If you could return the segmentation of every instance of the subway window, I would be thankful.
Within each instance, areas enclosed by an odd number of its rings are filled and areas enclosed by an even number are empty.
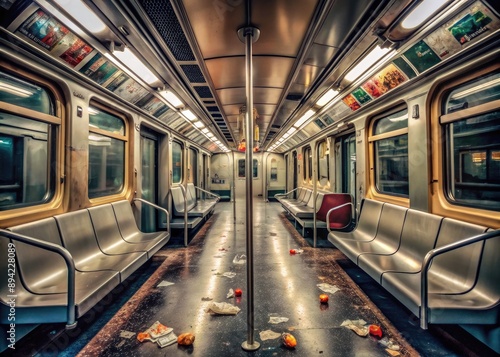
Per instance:
[[[120,193],[124,187],[125,169],[125,154],[127,138],[126,135],[126,125],[124,119],[117,114],[103,109],[95,104],[91,104],[88,109],[89,117],[89,164],[88,187],[88,194],[89,198],[95,198]]]
[[[303,171],[303,175],[304,181],[311,181],[312,179],[312,154],[311,147],[309,146],[303,149],[303,166],[304,170]]]
[[[458,86],[449,92],[442,104],[442,110],[441,123],[444,127],[446,135],[445,164],[448,175],[446,179],[446,189],[449,200],[458,204],[496,210],[500,209],[500,111],[499,107],[500,97],[500,73],[496,72]]]
[[[408,174],[408,113],[407,108],[381,116],[377,118],[372,122],[371,133],[369,140],[372,152],[371,163],[375,187],[378,192],[385,194],[408,197],[409,193]]]
[[[0,70],[0,161],[1,165],[0,176],[0,210],[5,210],[35,205],[50,201],[54,196],[56,185],[56,166],[49,163],[57,161],[57,143],[60,139],[58,136],[62,122],[60,118],[56,116],[54,98],[49,90],[40,86],[29,79],[11,75]]]
[[[183,156],[183,147],[181,143],[176,141],[172,141],[172,163],[173,167],[172,172],[172,183],[181,183],[182,181],[183,172],[182,168]]]
[[[321,186],[326,185],[329,181],[329,172],[330,158],[328,145],[327,140],[320,142],[317,148],[318,175],[318,180]]]
[[[190,162],[189,180],[195,184],[196,185],[198,185],[198,152],[197,150],[193,148],[189,148]]]

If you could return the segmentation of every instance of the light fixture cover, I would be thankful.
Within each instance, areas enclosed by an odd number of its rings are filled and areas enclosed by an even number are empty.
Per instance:
[[[170,104],[174,107],[177,108],[179,108],[183,106],[184,105],[182,101],[172,92],[168,90],[163,90],[159,92],[162,97]]]
[[[322,107],[332,100],[339,92],[339,91],[331,89],[329,89],[315,104],[321,107]]]
[[[294,123],[294,126],[298,128],[303,124],[311,117],[315,114],[315,111],[309,109],[298,121]]]
[[[405,17],[401,23],[401,27],[408,29],[413,29],[419,26],[427,20],[432,15],[442,6],[450,0],[424,0],[419,4]]]
[[[143,64],[138,58],[130,49],[126,47],[123,52],[115,51],[114,50],[113,55],[117,58],[131,70],[139,77],[150,85],[160,80],[152,73],[150,69]]]
[[[195,115],[188,109],[181,111],[181,114],[187,118],[188,120],[193,121],[197,119]]]
[[[388,48],[382,48],[378,45],[372,49],[370,53],[369,53],[345,75],[344,79],[348,81],[354,81],[359,77],[374,64],[378,61],[384,56],[392,50]]]
[[[94,34],[100,33],[106,29],[106,26],[95,13],[88,8],[82,1],[78,0],[54,0],[55,2],[89,31]]]

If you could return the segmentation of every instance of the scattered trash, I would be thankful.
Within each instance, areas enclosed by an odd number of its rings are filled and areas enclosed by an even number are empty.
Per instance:
[[[228,251],[228,249],[227,249],[223,247],[224,248],[220,248],[217,250],[222,251]]]
[[[289,348],[295,348],[297,344],[296,338],[291,334],[289,333],[283,333],[282,336],[282,341],[285,346]]]
[[[261,331],[259,334],[260,339],[263,341],[272,339],[276,339],[280,337],[282,335],[279,333],[275,332],[271,330],[264,330],[266,331]]]
[[[152,342],[156,342],[158,338],[166,335],[172,332],[174,330],[162,324],[158,321],[154,322],[146,331],[138,333],[137,335],[137,339],[141,342],[148,340]]]
[[[322,284],[317,284],[317,287],[321,290],[328,293],[333,294],[340,290],[336,285],[332,285],[327,283],[320,283]]]
[[[220,255],[214,255],[214,258],[221,258],[224,256]]]
[[[119,336],[123,338],[129,339],[133,337],[136,333],[124,330],[121,330]]]
[[[290,254],[293,255],[297,254],[301,254],[303,253],[303,249],[290,249]]]
[[[177,337],[177,343],[180,345],[188,346],[192,345],[195,340],[195,336],[191,333],[183,333]]]
[[[125,344],[125,340],[121,340],[116,346],[116,348],[120,348]]]
[[[238,254],[234,257],[233,262],[235,264],[246,264],[246,255],[244,254]]]
[[[174,285],[174,283],[173,282],[169,282],[169,281],[164,280],[158,284],[157,287],[164,287],[172,285]]]
[[[233,289],[231,287],[228,292],[226,298],[230,298],[234,297],[235,294]]]
[[[168,334],[159,338],[158,337],[157,343],[161,349],[162,348],[163,348],[173,344],[177,341],[177,335],[175,335],[173,331]]]
[[[400,349],[399,345],[395,343],[392,339],[388,339],[386,336],[379,341],[379,343],[388,349],[394,351],[399,351]]]
[[[222,302],[212,302],[207,308],[206,312],[209,312],[213,314],[226,315],[235,315],[241,310],[238,307],[228,303]]]
[[[364,325],[366,325],[366,321],[365,321],[361,319],[357,320],[346,320],[342,322],[341,326],[348,327],[346,328],[350,329],[355,332],[358,336],[365,337],[368,335],[369,331],[367,326]]]
[[[242,295],[242,290],[240,289],[236,289],[234,292],[235,296],[237,297],[241,297]]]
[[[232,272],[225,272],[221,275],[228,278],[234,278],[236,275],[236,273]]]
[[[370,335],[380,337],[378,338],[382,338],[382,334],[383,335],[381,327],[378,325],[373,324],[369,326],[369,331]]]
[[[385,351],[392,356],[396,357],[401,355],[400,354],[398,351],[391,350],[387,348],[386,347]]]
[[[213,299],[209,297],[202,297],[202,299],[200,300],[205,301],[212,301]]]
[[[320,303],[324,304],[328,303],[329,297],[327,294],[320,294],[319,297]]]
[[[271,316],[269,322],[269,323],[274,324],[283,323],[281,322],[286,322],[290,319],[286,317],[275,316]]]

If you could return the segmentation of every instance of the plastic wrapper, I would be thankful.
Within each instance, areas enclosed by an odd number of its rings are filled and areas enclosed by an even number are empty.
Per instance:
[[[238,307],[228,303],[222,302],[211,302],[208,307],[206,311],[213,314],[226,315],[235,315],[241,310]]]

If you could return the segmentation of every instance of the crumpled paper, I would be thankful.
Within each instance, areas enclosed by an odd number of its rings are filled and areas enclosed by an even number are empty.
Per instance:
[[[228,315],[236,315],[240,310],[240,308],[231,304],[223,302],[213,302],[208,305],[206,312],[213,313],[211,314]]]
[[[259,334],[260,339],[263,341],[272,339],[276,339],[280,337],[282,335],[279,333],[275,332],[271,330],[264,330],[266,331],[261,331]]]
[[[336,285],[333,285],[325,283],[319,283],[321,284],[317,284],[317,286],[320,290],[333,294],[340,290]]]
[[[342,322],[341,326],[348,328],[355,332],[358,336],[365,337],[368,335],[369,331],[368,326],[366,326],[366,321],[360,319],[358,320],[346,320]]]
[[[239,264],[241,265],[246,263],[246,255],[244,254],[238,254],[234,257],[233,262],[235,264]]]
[[[226,298],[229,298],[227,299],[234,297],[234,290],[231,288],[230,288],[227,294]]]
[[[275,316],[271,316],[269,322],[269,323],[274,324],[283,323],[281,322],[286,322],[290,319],[286,317]]]

